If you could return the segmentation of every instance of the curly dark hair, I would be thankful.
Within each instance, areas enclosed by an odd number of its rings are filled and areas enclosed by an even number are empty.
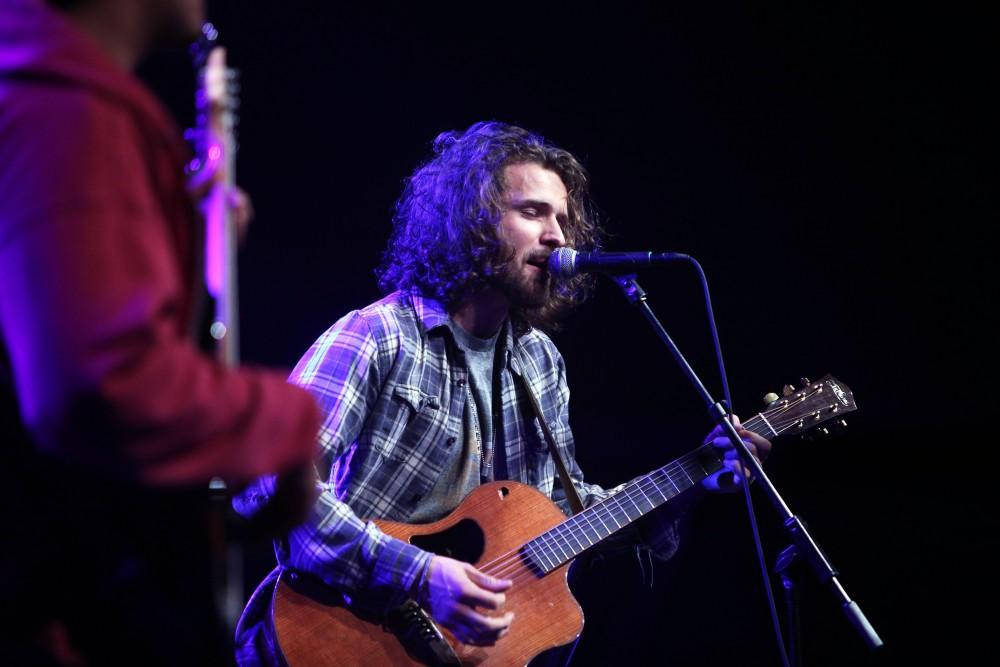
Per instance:
[[[433,143],[433,154],[405,181],[404,189],[396,205],[391,238],[376,273],[383,291],[410,290],[442,301],[449,310],[489,285],[492,278],[500,274],[513,255],[499,237],[499,225],[506,201],[505,167],[532,162],[559,175],[568,192],[568,219],[562,230],[568,245],[582,251],[598,248],[601,232],[589,196],[589,180],[586,170],[571,153],[555,146],[537,134],[509,124],[491,121],[476,123],[466,130],[441,133]],[[523,330],[526,325],[552,331],[566,312],[588,296],[592,282],[586,275],[556,282],[547,303],[540,307],[515,309],[511,314],[514,325]]]

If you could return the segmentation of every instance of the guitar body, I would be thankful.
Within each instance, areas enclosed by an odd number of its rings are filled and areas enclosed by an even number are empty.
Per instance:
[[[413,525],[391,522],[375,522],[385,533],[430,551],[480,566],[517,550],[527,541],[567,520],[559,508],[536,489],[512,481],[485,484],[471,493],[452,514],[433,524]],[[273,621],[280,648],[289,667],[306,667],[325,665],[425,665],[378,621],[348,607],[337,594],[308,594],[284,573],[276,588],[272,605]],[[443,634],[462,665],[521,666],[543,651],[567,643],[578,637],[583,627],[583,612],[567,586],[568,562],[544,575],[519,559],[504,575],[515,582],[507,592],[504,612],[513,611],[516,616],[509,633],[492,647],[476,647],[459,643],[445,630]]]

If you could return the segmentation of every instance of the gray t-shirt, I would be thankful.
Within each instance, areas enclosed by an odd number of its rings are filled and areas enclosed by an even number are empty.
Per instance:
[[[449,318],[448,324],[459,349],[464,356],[469,373],[469,381],[466,385],[467,394],[463,419],[464,429],[461,448],[453,448],[436,483],[428,494],[421,500],[408,520],[415,523],[432,522],[450,513],[468,494],[482,483],[493,480],[494,446],[493,393],[495,349],[503,327],[489,339],[479,338],[467,332],[458,324]]]
[[[472,412],[471,419],[466,419],[466,426],[479,430],[474,434],[482,457],[482,481],[492,481],[493,448],[494,444],[493,421],[493,405],[494,361],[497,342],[502,328],[490,338],[486,339],[479,338],[467,332],[459,325],[452,321],[450,326],[460,349],[464,352],[470,377],[469,389],[472,401],[467,404],[466,415]]]

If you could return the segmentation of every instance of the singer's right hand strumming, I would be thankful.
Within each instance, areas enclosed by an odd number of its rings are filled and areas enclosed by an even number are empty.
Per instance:
[[[512,611],[498,616],[505,602],[504,592],[513,584],[510,580],[498,579],[482,573],[470,564],[442,556],[434,556],[428,566],[419,596],[419,602],[435,620],[452,632],[459,641],[468,644],[486,646],[493,645],[507,633],[514,618]]]

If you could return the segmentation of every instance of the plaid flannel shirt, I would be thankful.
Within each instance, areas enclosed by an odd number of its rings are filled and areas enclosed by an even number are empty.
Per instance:
[[[364,605],[388,609],[414,594],[432,554],[384,534],[366,517],[405,522],[416,503],[430,491],[445,462],[447,447],[461,446],[468,371],[446,324],[448,314],[439,302],[413,294],[398,292],[340,319],[314,343],[292,372],[291,381],[308,389],[316,397],[324,417],[319,434],[321,474],[328,471],[328,489],[321,494],[311,517],[277,546],[278,565],[309,573]],[[522,376],[534,393],[585,507],[617,492],[586,483],[574,457],[574,445],[568,417],[569,393],[563,359],[550,339],[536,329],[515,337],[508,323],[501,375],[502,435],[508,478],[536,487],[568,513],[568,502],[559,484],[546,440],[522,383],[512,376]],[[676,549],[676,531],[668,524],[657,529],[655,552],[666,558]],[[263,502],[274,486],[271,477],[244,492],[243,503]]]

